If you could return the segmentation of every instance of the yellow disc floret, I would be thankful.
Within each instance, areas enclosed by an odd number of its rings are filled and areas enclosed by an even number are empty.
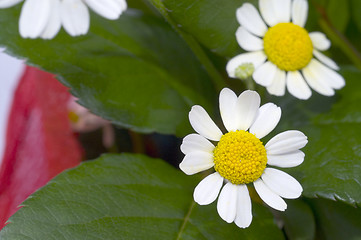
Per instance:
[[[269,60],[273,63],[279,68],[286,71],[292,71],[299,70],[305,67],[309,63],[312,58],[313,45],[308,33],[305,29],[299,26],[292,23],[280,23],[268,29],[264,37],[264,50]]]
[[[250,183],[258,179],[262,174],[266,166],[267,160],[266,150],[261,141],[251,133],[242,130],[232,131],[222,136],[218,144],[214,150],[214,168],[220,175],[234,184],[245,184]]]

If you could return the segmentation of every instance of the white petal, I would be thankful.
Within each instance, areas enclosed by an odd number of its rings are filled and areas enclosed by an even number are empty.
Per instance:
[[[315,49],[313,51],[314,56],[324,64],[331,68],[335,70],[339,70],[339,68],[337,64],[330,58],[320,52]]]
[[[17,4],[23,0],[0,0],[0,8],[6,8],[11,7]]]
[[[273,26],[279,23],[284,22],[290,22],[291,10],[291,0],[260,0],[259,2],[259,6],[261,14],[266,23],[270,26]]]
[[[126,0],[117,0],[117,1],[120,5],[123,12],[127,9],[127,4]]]
[[[310,32],[309,35],[311,39],[314,49],[315,48],[318,50],[324,51],[330,48],[331,44],[330,40],[328,40],[325,34],[320,32]]]
[[[257,114],[260,103],[260,98],[258,92],[248,90],[241,93],[239,97],[237,98],[233,91],[226,88],[221,91],[220,98],[220,110],[223,122],[228,131],[247,130],[253,122]]]
[[[305,0],[294,0],[292,6],[292,21],[293,23],[302,27],[304,27],[307,20],[308,10],[308,2]]]
[[[199,151],[197,152],[192,152],[188,154],[184,157],[182,162],[179,164],[179,168],[185,173],[188,175],[191,175],[208,169],[214,166],[213,158],[213,154],[205,152]]]
[[[317,73],[318,77],[323,79],[327,79],[328,83],[331,87],[335,89],[339,89],[345,86],[345,81],[343,77],[338,73],[331,69],[325,66],[316,60],[314,60],[315,63],[313,64],[317,65]]]
[[[262,179],[265,184],[274,192],[280,196],[287,199],[294,199],[300,197],[301,193],[302,193],[303,189],[300,183],[294,178],[288,174],[284,172],[277,169],[271,168],[266,168],[263,174],[262,175]]]
[[[60,11],[59,9],[60,5],[60,1],[58,0],[53,0],[49,2],[51,2],[51,6],[50,15],[47,25],[41,35],[41,38],[46,39],[50,39],[54,38],[59,31],[61,27]]]
[[[215,148],[213,144],[206,139],[200,135],[196,134],[190,134],[185,137],[184,138],[182,143],[180,147],[181,151],[185,154],[189,154],[189,153],[197,151],[201,151],[205,152],[212,153],[214,149]]]
[[[25,38],[35,38],[39,37],[44,30],[48,22],[50,15],[50,0],[26,0],[23,5],[22,8],[19,21],[19,31],[21,36]]]
[[[235,110],[236,118],[238,123],[237,128],[237,130],[247,130],[251,125],[254,121],[257,115],[260,104],[260,97],[258,93],[254,91],[249,90],[245,90],[247,91],[242,92],[238,98],[236,103]]]
[[[268,29],[267,27],[260,16],[257,10],[252,4],[248,3],[244,3],[241,7],[237,9],[236,14],[237,19],[241,26],[243,26],[250,32],[255,35],[260,37],[264,36]]]
[[[267,61],[255,70],[253,74],[253,79],[254,77],[255,82],[263,86],[269,86],[271,85],[273,80],[275,77],[277,69],[277,66],[275,65],[269,61]]]
[[[217,197],[221,188],[223,183],[223,179],[218,172],[214,172],[216,173],[211,174],[202,180],[196,187],[193,195],[195,202],[196,202],[201,205],[207,205],[213,202]]]
[[[266,56],[263,51],[255,51],[257,52],[253,52],[245,53],[241,54],[234,57],[227,63],[226,69],[229,76],[230,77],[235,78],[235,70],[241,65],[245,63],[251,63],[254,65],[255,69],[265,61],[267,57]]]
[[[61,18],[62,24],[65,29],[71,36],[75,36],[82,35],[87,33],[89,29],[90,19],[88,8],[86,6],[81,0],[62,0],[60,8]]]
[[[198,105],[194,105],[189,113],[189,119],[192,126],[195,131],[204,137],[214,141],[219,141],[222,136],[223,135],[221,131],[213,121],[208,114],[204,109],[204,108]]]
[[[293,71],[291,72],[287,72],[286,77],[286,85],[289,92],[294,96],[300,99],[305,100],[311,97],[312,93],[310,89],[301,75],[298,71]]]
[[[120,18],[119,17],[123,10],[121,6],[117,0],[101,0],[103,1],[95,0],[83,0],[92,10],[101,16],[108,19],[114,20],[118,18]]]
[[[220,112],[224,125],[228,131],[233,131],[237,130],[237,123],[238,123],[235,115],[235,106],[237,101],[237,97],[235,93],[231,90],[227,88],[224,88],[220,93],[219,100],[219,104]]]
[[[277,67],[276,73],[273,80],[271,85],[267,87],[267,91],[271,94],[277,96],[282,96],[285,94],[286,84],[286,72],[278,68]]]
[[[114,0],[116,3],[117,1],[117,3],[120,7],[122,11],[122,12],[126,10],[127,9],[127,5],[126,0]]]
[[[233,222],[235,220],[237,209],[237,185],[235,185],[229,182],[223,188],[220,194],[217,204],[217,209],[220,216],[223,220],[229,223]]]
[[[276,15],[278,23],[285,22],[290,22],[291,16],[291,0],[272,0],[274,5],[274,8]]]
[[[278,195],[269,189],[261,179],[257,179],[254,183],[254,185],[255,189],[260,197],[266,204],[275,209],[281,211],[283,211],[287,209],[287,205],[285,201]]]
[[[265,147],[267,151],[267,155],[269,154],[273,155],[278,154],[284,154],[293,152],[302,148],[306,145],[308,141],[306,136],[301,132],[296,130],[287,130],[289,131],[282,132],[275,136],[270,140],[268,142],[265,146]]]
[[[311,71],[314,77],[324,85],[326,85],[335,89],[339,89],[343,87],[345,85],[345,81],[343,77],[339,74],[333,70],[325,66],[318,61],[314,59],[312,59],[310,64],[306,68]]]
[[[268,154],[267,152],[267,164],[270,165],[278,167],[287,168],[291,167],[295,167],[301,164],[304,160],[305,155],[302,151],[298,150],[296,150],[296,151],[284,154]]]
[[[244,50],[249,51],[255,51],[262,50],[263,48],[263,40],[253,35],[244,28],[244,27],[241,26],[237,29],[236,34],[236,38],[238,43]]]
[[[302,73],[309,86],[319,93],[326,96],[330,96],[334,95],[334,91],[331,87],[328,81],[328,79],[320,77],[320,72],[318,67],[319,65],[317,64],[315,59],[312,59],[310,63],[303,69],[302,68]]]
[[[238,186],[237,187],[237,210],[236,217],[234,221],[237,226],[241,228],[246,228],[251,224],[252,220],[252,206],[250,196],[246,185],[240,185]]]
[[[278,23],[275,14],[272,1],[268,0],[259,0],[259,8],[262,16],[265,21],[269,26],[273,26],[277,24]]]
[[[256,137],[260,139],[262,138],[271,132],[277,125],[281,117],[281,108],[276,105],[272,103],[267,103],[265,104],[259,108],[258,114],[255,121],[252,125],[250,129],[251,133],[255,134]]]

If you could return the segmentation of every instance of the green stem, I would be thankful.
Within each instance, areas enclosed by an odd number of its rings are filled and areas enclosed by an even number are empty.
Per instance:
[[[246,88],[250,90],[255,90],[255,86],[254,81],[251,75],[249,78],[248,76],[248,78],[244,80],[246,85]]]
[[[192,200],[192,201],[189,208],[187,213],[183,220],[182,225],[177,235],[177,236],[176,240],[182,239],[181,238],[182,234],[184,231],[186,226],[189,221],[191,214],[196,204],[195,201]],[[210,170],[207,170],[201,174],[203,179],[210,174],[214,173],[213,169],[208,169]]]
[[[322,18],[320,20],[320,25],[322,29],[326,34],[336,45],[340,47],[340,48],[349,59],[353,62],[355,66],[361,69],[361,55],[358,51],[346,37],[345,35],[336,29],[330,21],[325,10],[322,6],[318,5],[316,5],[317,10],[321,14]]]
[[[186,215],[184,219],[181,227],[179,232],[178,233],[176,240],[182,239],[181,238],[181,236],[184,231],[185,228],[189,220],[189,219],[194,207],[195,207],[195,203],[193,200]]]
[[[223,78],[213,64],[197,41],[190,35],[180,30],[176,22],[174,22],[172,18],[169,16],[168,12],[165,7],[161,0],[147,0],[149,1],[154,5],[168,22],[177,32],[185,41],[191,49],[200,62],[204,67],[211,78],[213,83],[216,90],[219,91],[225,86],[225,82]]]
[[[210,60],[196,40],[191,36],[179,30],[179,33],[188,44],[197,57],[198,59],[205,68],[207,72],[211,78],[213,82],[215,89],[219,92],[224,88],[226,84],[223,78]]]
[[[357,67],[361,70],[361,55],[357,50],[348,40],[344,35],[332,26],[327,23],[328,22],[322,19],[320,22],[321,27],[325,33],[329,36],[332,41],[336,43],[341,49],[349,58],[355,65]]]

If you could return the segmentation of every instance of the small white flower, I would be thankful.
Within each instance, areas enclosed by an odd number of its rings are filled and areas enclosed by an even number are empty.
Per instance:
[[[236,68],[246,62],[252,62],[256,68],[253,74],[255,82],[266,87],[269,93],[278,96],[284,96],[286,87],[291,94],[300,99],[308,99],[312,93],[310,87],[320,94],[328,96],[334,95],[334,90],[342,88],[345,84],[343,77],[334,70],[340,70],[335,62],[320,52],[329,49],[331,43],[322,32],[314,32],[308,33],[304,28],[307,19],[308,5],[307,0],[259,0],[259,7],[262,18],[255,7],[249,3],[245,3],[237,10],[236,15],[238,21],[241,25],[236,32],[236,37],[239,44],[243,49],[250,52],[236,56],[229,61],[226,67],[229,76],[234,78]]]
[[[25,0],[21,12],[19,23],[19,31],[21,36],[25,38],[36,38],[51,39],[57,34],[62,26],[72,36],[76,36],[86,34],[88,31],[90,23],[89,7],[95,12],[105,18],[113,20],[118,18],[127,8],[127,4],[125,0]],[[0,0],[0,8],[7,8],[16,5],[23,0]]]
[[[186,155],[179,166],[182,171],[189,175],[197,173],[214,167],[215,171],[200,182],[194,190],[194,200],[201,205],[211,204],[218,197],[217,209],[221,218],[229,223],[233,222],[242,229],[248,227],[252,220],[251,200],[248,191],[247,184],[252,183],[262,200],[271,207],[282,212],[288,207],[282,198],[292,199],[300,197],[303,189],[298,181],[286,173],[277,169],[265,166],[267,165],[286,168],[300,165],[304,159],[304,153],[299,150],[307,144],[307,137],[300,131],[292,130],[283,132],[275,136],[265,145],[259,140],[276,128],[281,116],[281,109],[272,103],[267,103],[260,107],[260,98],[257,92],[247,90],[237,97],[235,93],[229,89],[225,88],[220,92],[219,103],[221,117],[228,132],[224,135],[201,106],[193,106],[189,114],[189,119],[193,129],[199,134],[190,134],[185,137],[181,146],[181,151]],[[215,147],[209,140],[218,142]],[[221,191],[224,182],[225,184]]]

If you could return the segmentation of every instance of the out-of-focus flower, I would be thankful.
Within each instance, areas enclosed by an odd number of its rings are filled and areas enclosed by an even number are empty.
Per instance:
[[[256,83],[266,87],[269,93],[278,96],[284,96],[286,87],[291,94],[300,99],[308,99],[312,93],[310,87],[320,94],[328,96],[334,95],[336,89],[342,88],[345,84],[343,77],[335,71],[339,69],[336,63],[331,59],[320,52],[329,49],[331,43],[322,32],[314,32],[308,33],[304,28],[307,19],[308,5],[307,0],[259,0],[259,6],[262,18],[255,7],[249,3],[245,3],[237,10],[236,14],[238,21],[241,25],[236,32],[236,37],[239,44],[243,49],[250,52],[241,54],[231,59],[228,63],[226,67],[229,76],[233,78],[236,77],[236,73],[239,66],[247,62],[252,62],[255,67],[253,77]]]
[[[51,39],[56,36],[62,26],[72,36],[76,36],[85,34],[88,32],[90,23],[90,17],[88,7],[101,16],[108,19],[113,20],[117,19],[127,8],[127,4],[125,0],[25,0],[21,11],[19,23],[19,31],[21,36],[25,38],[36,38]],[[0,8],[7,8],[16,5],[23,0],[0,0]]]
[[[74,97],[71,97],[68,102],[69,116],[70,122],[73,130],[80,133],[89,132],[101,128],[103,129],[103,145],[107,148],[113,147],[115,137],[113,128],[110,122],[92,113],[87,109],[82,106],[76,102],[78,100]]]
[[[8,119],[6,138],[5,150],[0,163],[0,230],[12,214],[16,212],[22,202],[31,194],[39,188],[43,186],[51,179],[62,171],[75,166],[80,163],[82,156],[82,149],[73,132],[70,126],[68,118],[68,108],[67,103],[70,96],[68,89],[54,78],[54,75],[42,71],[32,67],[26,67],[25,71],[19,83],[15,92],[10,113]]]
[[[252,218],[251,201],[247,185],[252,183],[261,199],[272,208],[283,212],[288,206],[282,198],[293,199],[301,195],[303,189],[297,180],[284,172],[266,165],[289,168],[297,166],[303,162],[305,154],[299,150],[307,144],[307,137],[300,131],[292,130],[283,132],[275,136],[265,145],[259,140],[276,128],[281,116],[281,109],[272,103],[267,103],[260,107],[260,98],[257,92],[247,90],[237,97],[235,93],[229,89],[225,88],[220,93],[219,101],[221,117],[228,132],[224,135],[201,106],[193,106],[189,114],[189,119],[193,129],[199,134],[190,134],[184,138],[181,149],[185,156],[179,166],[182,171],[189,175],[197,173],[214,167],[215,172],[203,179],[196,187],[194,193],[194,200],[201,205],[211,204],[218,196],[217,209],[220,217],[228,223],[234,222],[238,227],[245,228],[251,224]],[[215,147],[209,140],[218,142]],[[221,191],[224,182],[225,184]]]

